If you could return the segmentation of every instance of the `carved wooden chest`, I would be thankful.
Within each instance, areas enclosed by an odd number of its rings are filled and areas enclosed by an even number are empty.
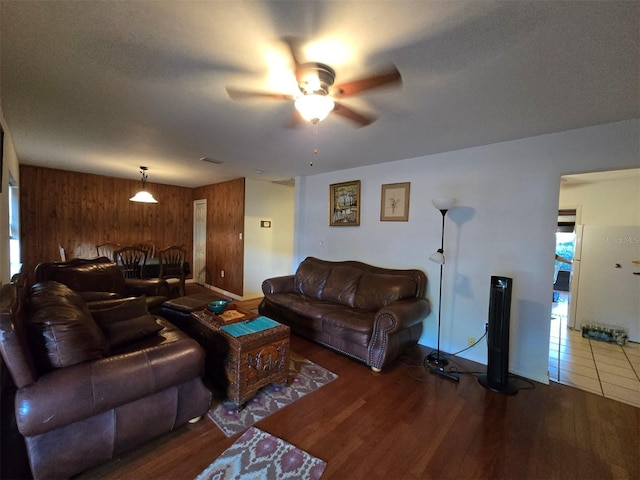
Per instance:
[[[290,327],[262,317],[233,325],[233,330],[228,326],[222,326],[209,311],[198,311],[191,314],[205,330],[201,332],[201,342],[207,351],[207,364],[205,370],[208,378],[216,389],[226,391],[227,396],[240,408],[257,393],[259,389],[270,383],[286,383],[288,379],[289,365],[289,343]],[[252,332],[253,323],[258,324],[263,318],[275,326]],[[246,333],[242,332],[242,328],[246,328]]]

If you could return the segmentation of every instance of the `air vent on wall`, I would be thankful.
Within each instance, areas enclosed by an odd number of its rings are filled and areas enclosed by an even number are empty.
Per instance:
[[[218,165],[223,164],[224,162],[220,160],[214,159],[210,157],[202,157],[200,160],[204,162],[212,163]]]

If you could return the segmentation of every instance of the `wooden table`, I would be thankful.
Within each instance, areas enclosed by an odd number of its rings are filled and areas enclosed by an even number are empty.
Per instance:
[[[270,383],[287,383],[289,368],[289,346],[290,328],[265,317],[259,317],[253,312],[244,310],[231,303],[227,310],[233,309],[244,313],[245,317],[234,325],[240,329],[252,329],[254,325],[273,322],[275,326],[258,331],[236,336],[225,329],[221,318],[206,309],[190,313],[198,324],[201,335],[198,340],[207,352],[206,376],[217,390],[225,392],[239,409],[256,394],[259,389]]]

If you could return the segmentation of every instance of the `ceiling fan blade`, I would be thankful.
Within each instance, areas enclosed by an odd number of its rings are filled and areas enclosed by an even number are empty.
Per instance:
[[[237,100],[251,98],[266,98],[282,100],[290,100],[294,99],[294,95],[268,92],[256,91],[243,90],[227,87],[226,89],[228,94],[231,99]]]
[[[347,107],[340,103],[336,102],[332,113],[334,113],[350,120],[362,126],[367,126],[374,122],[376,118],[372,116],[367,116],[363,114],[359,113],[352,109]]]
[[[299,52],[299,48],[301,41],[297,37],[289,36],[285,36],[287,37],[282,37],[282,41],[288,46],[289,52],[294,64],[294,70],[295,76],[299,81],[301,70],[301,66],[303,63],[300,58]]]
[[[400,73],[394,65],[392,67],[377,74],[361,79],[339,85],[333,88],[332,92],[335,97],[342,97],[352,95],[367,90],[393,84],[402,82],[402,78]]]

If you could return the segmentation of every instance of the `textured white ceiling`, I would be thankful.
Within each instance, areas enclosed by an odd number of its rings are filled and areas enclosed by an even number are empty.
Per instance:
[[[139,165],[149,166],[149,182],[195,187],[241,176],[274,180],[402,159],[639,117],[640,2],[598,1],[256,1],[96,1],[1,1],[0,6],[0,102],[21,163],[137,179]],[[273,100],[231,101],[224,88],[228,86],[291,93],[291,61],[282,37],[303,39],[303,60],[325,62],[337,70],[336,84],[352,80],[393,62],[404,77],[402,87],[376,90],[343,100],[345,105],[379,116],[373,124],[360,129],[341,117],[332,116],[315,127],[287,128],[293,112],[292,102]],[[198,160],[205,156],[224,162],[221,166]]]

